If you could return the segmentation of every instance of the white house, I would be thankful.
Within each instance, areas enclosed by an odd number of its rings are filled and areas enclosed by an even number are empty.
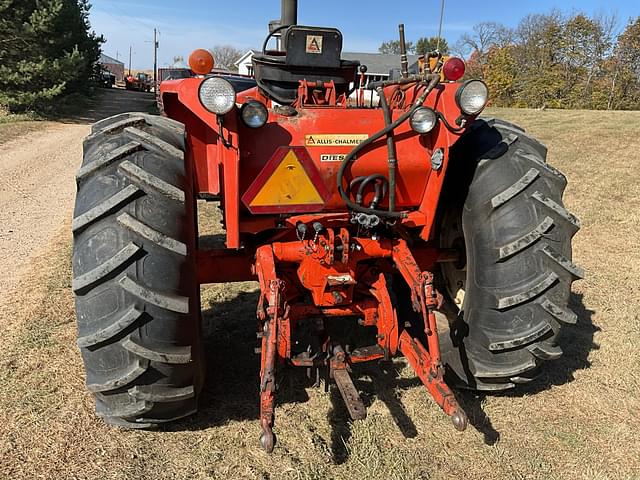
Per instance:
[[[252,59],[254,54],[258,54],[260,52],[256,50],[249,50],[234,64],[237,68],[239,74],[253,76],[253,70]]]

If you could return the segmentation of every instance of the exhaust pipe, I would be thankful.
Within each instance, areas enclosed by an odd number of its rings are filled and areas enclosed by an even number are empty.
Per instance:
[[[298,21],[298,0],[281,0],[281,26],[286,26],[297,25]]]

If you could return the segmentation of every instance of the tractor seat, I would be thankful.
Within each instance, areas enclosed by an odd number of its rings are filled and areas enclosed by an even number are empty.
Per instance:
[[[343,38],[339,30],[332,28],[311,27],[294,25],[288,28],[284,35],[285,52],[263,50],[262,54],[253,55],[254,73],[258,86],[267,97],[283,105],[290,105],[295,102],[300,80],[313,82],[334,82],[338,96],[349,92],[351,84],[355,85],[357,70],[360,64],[358,61],[349,61],[341,60]]]

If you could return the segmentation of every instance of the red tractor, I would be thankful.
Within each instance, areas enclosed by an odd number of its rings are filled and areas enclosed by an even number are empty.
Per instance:
[[[364,65],[341,59],[342,36],[339,30],[297,25],[297,1],[283,0],[282,22],[268,37],[279,36],[277,51],[266,48],[253,58],[257,87],[238,93],[224,77],[208,75],[214,63],[209,53],[199,51],[189,61],[197,77],[162,82],[161,92],[166,118],[140,113],[123,114],[98,122],[84,144],[84,162],[77,175],[78,191],[74,218],[73,287],[76,297],[78,343],[85,363],[88,390],[95,395],[97,414],[113,425],[143,429],[194,414],[204,379],[199,287],[203,284],[258,280],[261,291],[257,308],[257,335],[261,343],[260,398],[261,446],[271,452],[278,376],[291,367],[305,367],[313,376],[335,382],[353,419],[363,419],[367,413],[349,374],[358,363],[386,360],[402,354],[457,429],[464,430],[468,421],[450,387],[496,392],[532,381],[544,363],[563,354],[556,341],[563,325],[577,322],[568,306],[571,284],[583,274],[571,259],[571,240],[580,223],[561,203],[566,178],[546,162],[546,148],[515,125],[500,120],[479,118],[489,99],[486,85],[480,80],[462,81],[464,62],[433,53],[419,73],[409,74],[403,50],[400,78],[366,85],[377,93],[363,91]],[[226,247],[208,250],[199,247],[196,210],[197,198],[220,202],[226,234]],[[239,341],[237,349],[254,349]]]

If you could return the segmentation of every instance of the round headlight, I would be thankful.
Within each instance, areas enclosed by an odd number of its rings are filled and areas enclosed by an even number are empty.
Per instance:
[[[265,125],[268,119],[269,114],[265,105],[257,101],[249,101],[242,106],[241,113],[241,117],[244,123],[250,128],[259,128]]]
[[[226,80],[220,77],[211,77],[204,80],[200,86],[199,93],[200,101],[207,110],[218,115],[223,115],[231,111],[235,105],[236,99],[236,92],[232,85]]]
[[[429,133],[435,126],[437,122],[437,118],[436,114],[432,109],[425,107],[420,107],[412,114],[410,120],[410,124],[413,130],[421,134]]]
[[[462,85],[458,90],[456,96],[457,103],[463,112],[468,115],[475,115],[481,112],[485,107],[488,101],[488,89],[485,83],[479,80],[470,80]]]

